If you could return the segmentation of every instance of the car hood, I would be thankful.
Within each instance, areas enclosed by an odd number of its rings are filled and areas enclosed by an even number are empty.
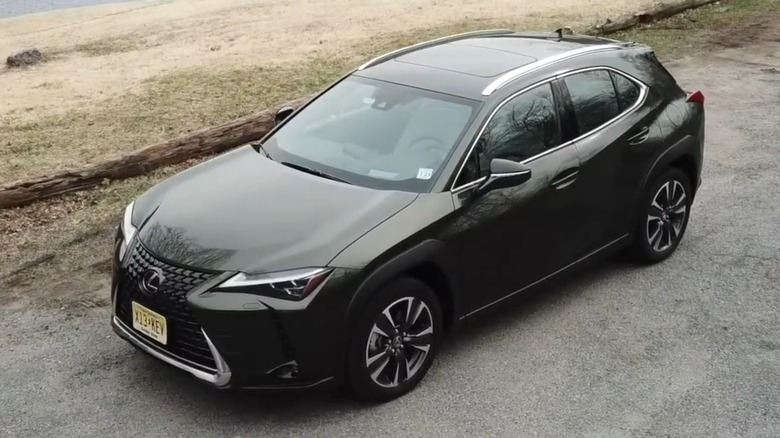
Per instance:
[[[251,273],[264,273],[296,268],[325,266],[348,245],[414,201],[418,195],[413,193],[368,189],[330,180],[292,169],[266,158],[247,146],[195,167],[172,178],[152,189],[137,200],[133,216],[135,224],[142,224],[139,234],[140,241],[150,252],[170,262],[188,267],[219,271],[241,271]]]

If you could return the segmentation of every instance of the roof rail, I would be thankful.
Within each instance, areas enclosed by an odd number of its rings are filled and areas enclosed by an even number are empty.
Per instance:
[[[483,30],[468,32],[447,36],[440,38],[415,44],[392,51],[375,58],[358,67],[358,71],[405,54],[424,48],[446,43],[475,37],[497,35],[516,33],[514,30],[506,29],[491,29],[489,30]]]
[[[559,39],[565,36],[569,36],[569,34],[563,34],[563,29],[557,29],[559,30],[549,31],[535,30],[517,31],[513,36],[518,38],[541,39]]]
[[[550,65],[582,55],[595,52],[617,50],[623,48],[625,45],[615,44],[605,44],[603,45],[596,45],[588,46],[568,51],[546,58],[537,61],[512,70],[500,76],[488,85],[482,92],[482,96],[488,96],[498,89],[515,79],[528,73],[546,66]]]

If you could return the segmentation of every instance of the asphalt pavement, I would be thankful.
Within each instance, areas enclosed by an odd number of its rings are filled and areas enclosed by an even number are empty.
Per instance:
[[[780,118],[780,42],[768,42],[673,63],[668,66],[687,89],[703,89],[707,100],[707,144],[703,184],[695,203],[687,234],[675,255],[664,263],[642,269],[617,260],[609,260],[558,286],[523,299],[471,325],[447,343],[424,382],[410,395],[380,406],[363,406],[344,391],[323,394],[265,395],[216,391],[136,351],[110,331],[108,308],[92,309],[85,316],[69,317],[55,310],[29,309],[15,303],[0,309],[0,436],[105,437],[212,436],[216,437],[283,436],[363,437],[386,436],[451,437],[455,436],[644,437],[780,437]]]

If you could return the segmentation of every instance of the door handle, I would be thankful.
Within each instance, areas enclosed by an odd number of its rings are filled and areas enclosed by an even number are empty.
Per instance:
[[[628,143],[631,145],[635,145],[640,144],[647,140],[649,137],[650,132],[649,127],[643,127],[635,134],[628,139]]]
[[[557,175],[553,180],[551,184],[555,189],[562,189],[569,186],[578,178],[579,168],[571,168]]]

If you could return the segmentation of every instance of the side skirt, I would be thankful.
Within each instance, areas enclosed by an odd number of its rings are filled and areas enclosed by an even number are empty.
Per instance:
[[[628,233],[603,246],[577,260],[538,280],[520,289],[481,307],[468,313],[465,315],[460,317],[459,320],[462,321],[505,300],[523,293],[543,282],[552,278],[600,254],[602,254],[614,248],[625,241],[630,236]]]

